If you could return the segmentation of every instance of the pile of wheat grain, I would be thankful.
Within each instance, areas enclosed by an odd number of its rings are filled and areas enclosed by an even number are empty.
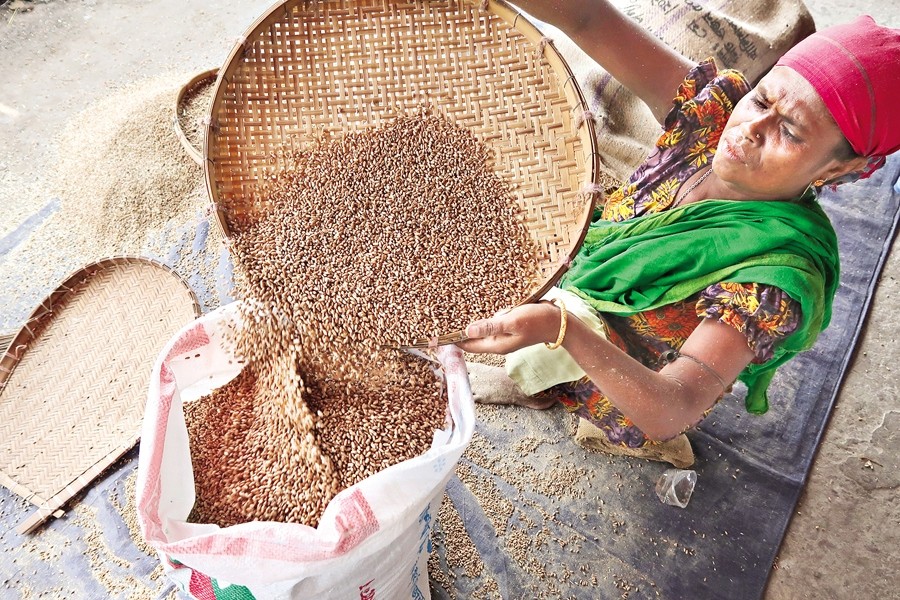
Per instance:
[[[190,194],[200,181],[201,171],[187,155],[175,134],[172,123],[173,108],[183,75],[168,75],[141,81],[126,87],[92,105],[74,119],[60,137],[58,153],[60,157],[54,185],[68,219],[85,228],[89,238],[101,240],[117,248],[139,246],[149,233],[162,229],[171,218],[193,212],[197,208]]]

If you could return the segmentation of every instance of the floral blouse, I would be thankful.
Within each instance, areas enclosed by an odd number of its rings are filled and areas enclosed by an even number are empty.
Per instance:
[[[663,211],[671,207],[682,183],[712,161],[722,132],[736,102],[750,91],[750,86],[739,72],[732,70],[718,71],[712,60],[700,64],[690,71],[678,90],[673,107],[665,120],[665,130],[658,140],[654,151],[625,184],[609,196],[602,213],[604,219],[618,221]],[[750,347],[756,355],[755,362],[764,362],[772,357],[775,344],[798,328],[800,318],[799,304],[777,288],[764,285],[723,282],[709,287],[694,298],[663,308],[627,317],[606,316],[609,323],[631,346],[647,351],[656,356],[667,349],[680,347],[702,318],[715,318],[734,327],[746,336]],[[667,319],[674,319],[667,327],[663,325]]]
[[[714,61],[710,60],[699,64],[689,72],[680,86],[654,150],[623,186],[609,195],[601,214],[607,220],[620,221],[667,210],[672,206],[681,185],[696,172],[710,164],[725,125],[736,103],[750,91],[750,86],[739,72],[731,70],[718,71]],[[754,362],[764,362],[771,358],[777,342],[795,331],[800,321],[800,305],[777,287],[750,283],[720,282],[686,300],[626,317],[605,314],[611,341],[650,368],[660,369],[660,355],[670,349],[679,349],[703,318],[713,318],[732,326],[746,336],[749,346],[756,355]],[[586,379],[558,386],[553,389],[567,410],[587,419],[605,431],[611,442],[632,447],[642,446],[650,441]]]

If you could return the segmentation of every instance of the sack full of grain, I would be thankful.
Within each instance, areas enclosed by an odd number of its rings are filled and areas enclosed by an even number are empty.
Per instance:
[[[240,381],[245,367],[234,355],[228,332],[241,317],[238,302],[212,312],[185,326],[163,349],[153,369],[143,428],[136,490],[139,520],[144,538],[156,550],[169,576],[193,597],[263,598],[429,598],[427,566],[432,522],[436,516],[447,480],[472,436],[475,422],[474,406],[461,351],[452,345],[436,349],[447,404],[445,428],[434,431],[430,448],[421,454],[383,469],[342,490],[328,502],[315,527],[300,523],[258,519],[225,526],[190,519],[196,500],[195,482],[201,475],[229,477],[229,471],[198,461],[207,473],[195,473],[184,407]],[[237,502],[253,506],[259,499],[244,491]],[[391,428],[404,431],[401,412]],[[232,441],[227,450],[238,452],[242,446]],[[272,473],[274,479],[293,476],[289,473]],[[268,490],[278,484],[267,481]],[[207,440],[211,449],[217,440]]]

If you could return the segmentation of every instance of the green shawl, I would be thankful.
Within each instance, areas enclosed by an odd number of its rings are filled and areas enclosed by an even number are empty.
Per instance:
[[[713,284],[723,282],[769,284],[781,289],[801,305],[802,319],[797,330],[776,346],[774,357],[765,363],[748,365],[739,377],[749,387],[745,405],[751,413],[762,414],[768,409],[767,389],[776,368],[798,353],[811,347],[819,334],[829,323],[833,298],[838,284],[839,260],[836,234],[826,214],[809,195],[791,202],[706,200],[663,212],[620,222],[596,221],[589,227],[583,246],[559,285],[580,295],[597,311],[625,316],[652,309],[685,299]]]

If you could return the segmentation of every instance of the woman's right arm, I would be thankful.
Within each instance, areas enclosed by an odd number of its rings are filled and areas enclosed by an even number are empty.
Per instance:
[[[672,438],[700,421],[706,412],[723,393],[728,382],[733,382],[755,356],[744,335],[731,325],[711,319],[703,319],[684,344],[682,355],[694,358],[671,362],[657,372],[647,367],[627,354],[578,318],[569,316],[562,346],[603,394],[649,438],[660,441]],[[467,340],[457,345],[466,352],[504,354],[535,344],[550,343],[556,340],[561,328],[561,313],[558,307],[546,302],[520,306],[491,318],[474,322],[466,328]]]
[[[557,27],[569,36],[580,48],[597,62],[617,80],[639,97],[649,106],[655,118],[662,124],[670,109],[677,89],[695,63],[680,54],[618,10],[607,0],[515,0],[515,4],[534,17]]]

